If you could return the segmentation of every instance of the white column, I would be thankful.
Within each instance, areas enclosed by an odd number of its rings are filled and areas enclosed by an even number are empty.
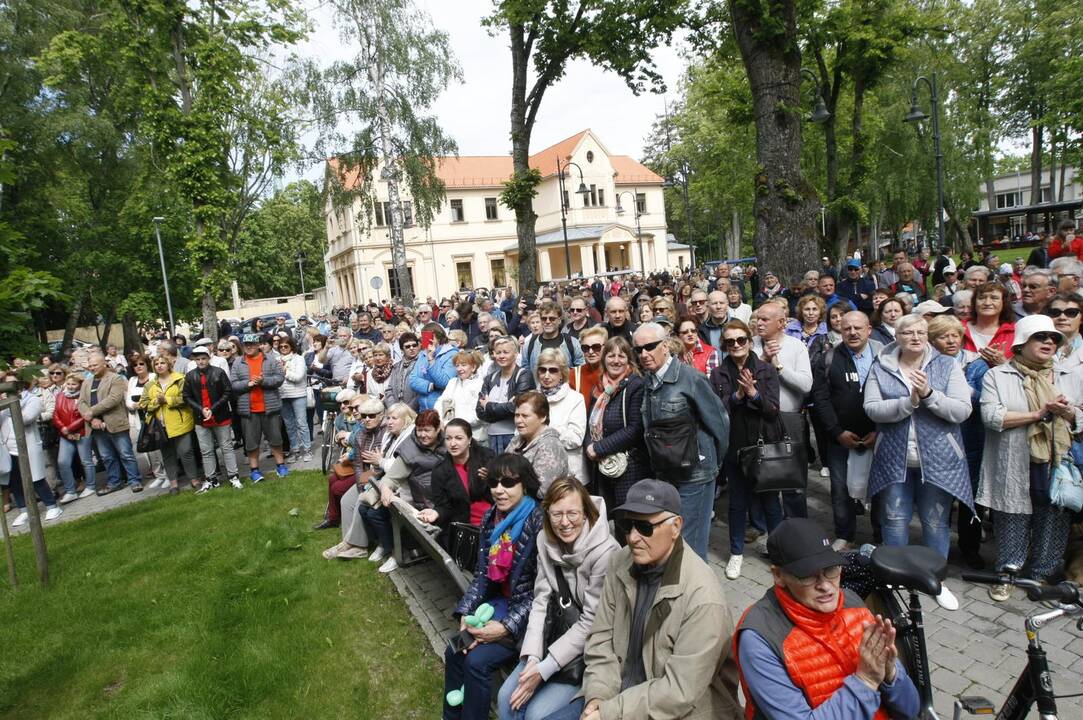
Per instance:
[[[633,249],[633,251],[628,253],[626,257],[628,258],[630,268],[636,271],[643,272],[644,268],[641,267],[640,258],[638,251],[638,244]],[[649,268],[650,263],[645,259],[644,260]],[[644,251],[646,252],[646,247],[644,247]]]
[[[608,266],[605,247],[604,243],[600,240],[595,246],[596,256],[596,268],[598,273],[603,273],[608,271]]]
[[[584,277],[588,277],[596,273],[594,265],[592,248],[590,245],[584,244],[579,247],[581,264],[581,270]]]
[[[552,279],[552,275],[550,259],[548,250],[541,249],[537,250],[538,281],[548,281]]]

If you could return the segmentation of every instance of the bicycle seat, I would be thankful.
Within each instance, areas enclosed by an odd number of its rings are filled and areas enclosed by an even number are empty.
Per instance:
[[[936,597],[941,592],[941,582],[947,575],[947,562],[936,551],[924,546],[879,546],[871,554],[871,566],[881,581],[890,585],[900,586]]]

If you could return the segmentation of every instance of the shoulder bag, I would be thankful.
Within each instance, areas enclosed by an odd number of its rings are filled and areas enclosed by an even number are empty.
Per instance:
[[[158,418],[156,413],[150,413],[145,415],[145,419],[138,436],[136,446],[136,450],[141,453],[148,453],[156,450],[160,450],[168,441],[168,437],[164,426]]]
[[[458,567],[466,572],[473,573],[477,570],[478,555],[480,542],[480,527],[472,525],[468,523],[452,522],[449,527],[448,538],[448,554],[455,562]]]
[[[597,464],[599,472],[606,477],[611,478],[617,478],[623,476],[627,469],[629,457],[628,451],[619,451],[600,458]],[[624,426],[627,427],[626,408],[627,399],[626,385],[621,391],[622,399],[622,418]]]
[[[543,657],[549,654],[549,647],[578,622],[582,613],[582,608],[571,591],[560,567],[556,567],[557,587],[550,594],[546,611],[543,634]],[[548,681],[564,683],[578,686],[582,684],[585,667],[585,657],[581,654],[551,676]]]
[[[762,493],[799,490],[807,489],[807,467],[805,466],[803,444],[790,438],[785,426],[779,421],[783,436],[782,440],[775,442],[765,442],[763,435],[763,421],[761,416],[759,423],[759,438],[757,444],[738,449],[738,463],[747,480],[751,481],[755,493]]]

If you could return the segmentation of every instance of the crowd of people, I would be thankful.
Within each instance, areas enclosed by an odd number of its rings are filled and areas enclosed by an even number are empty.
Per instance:
[[[963,565],[1016,570],[1042,581],[1060,576],[1070,527],[1080,509],[1066,476],[1083,453],[1083,295],[1083,245],[1069,220],[1039,247],[1016,262],[897,249],[886,261],[849,258],[787,280],[768,269],[720,263],[708,270],[600,277],[543,285],[534,296],[466,291],[441,301],[340,308],[237,337],[224,325],[218,343],[171,338],[123,358],[115,349],[74,354],[65,365],[50,358],[40,382],[21,391],[35,486],[51,520],[68,501],[152,482],[176,490],[182,478],[204,492],[224,484],[244,488],[232,449],[244,446],[254,484],[263,440],[284,477],[292,458],[308,458],[323,424],[318,387],[337,387],[331,442],[338,446],[319,529],[338,529],[341,539],[322,553],[328,559],[368,559],[386,573],[395,571],[390,507],[399,498],[451,553],[471,527],[478,543],[472,583],[456,609],[462,633],[447,649],[445,718],[487,718],[497,669],[515,666],[496,695],[501,718],[739,717],[741,687],[748,717],[803,718],[820,706],[832,717],[912,717],[917,693],[895,655],[894,629],[839,586],[841,558],[862,535],[886,545],[910,545],[914,515],[921,528],[917,541],[947,558],[955,546]],[[712,522],[729,534],[724,577],[738,579],[747,548],[770,558],[774,586],[734,624],[721,586],[706,564]],[[782,440],[796,447],[801,476],[783,490],[764,491],[741,451]],[[808,519],[807,481],[829,486],[832,527],[827,533]],[[8,417],[0,428],[9,456],[16,452]],[[989,590],[994,602],[1011,596],[1006,584]],[[105,478],[95,477],[94,450],[105,463]],[[946,585],[938,602],[958,606]],[[26,507],[18,481],[11,498]],[[493,615],[473,623],[484,604]]]

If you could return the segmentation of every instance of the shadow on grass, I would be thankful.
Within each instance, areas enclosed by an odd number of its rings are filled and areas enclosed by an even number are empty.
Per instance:
[[[237,492],[226,488],[198,497],[190,493],[136,504],[47,529],[52,579],[49,589],[37,587],[29,538],[15,540],[21,588],[0,587],[0,718],[237,718],[438,717],[440,709],[443,670],[390,581],[367,562],[327,562],[318,553],[337,539],[336,531],[314,533],[308,525],[322,510],[327,487],[317,473],[300,473]]]

